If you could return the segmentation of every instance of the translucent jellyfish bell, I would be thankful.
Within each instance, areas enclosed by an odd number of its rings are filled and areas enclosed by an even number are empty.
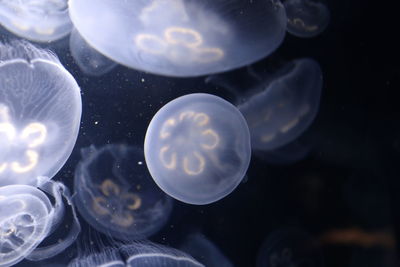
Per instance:
[[[93,47],[108,57],[126,66],[158,74],[170,76],[195,76],[225,71],[240,67],[258,60],[272,53],[280,44],[284,38],[286,27],[286,17],[284,8],[279,1],[271,0],[254,0],[250,1],[234,0],[204,0],[200,1],[184,0],[117,1],[111,0],[69,0],[69,7],[71,18],[75,26],[86,41]]]
[[[238,105],[238,108],[246,119],[251,133],[252,149],[264,151],[275,149],[289,143],[295,139],[306,130],[314,119],[318,111],[322,86],[322,72],[318,63],[311,59],[306,58],[293,61],[284,67],[286,73],[275,79],[266,85],[261,84],[256,93],[251,96],[241,104]]]
[[[79,129],[81,114],[81,101],[80,90],[74,78],[61,64],[55,55],[48,51],[41,50],[26,42],[13,42],[9,44],[0,44],[0,182],[0,186],[12,184],[20,184],[37,185],[39,176],[53,177],[66,162],[75,144]]]
[[[83,73],[90,76],[100,76],[110,71],[118,64],[104,56],[98,52],[88,44],[86,42],[80,35],[76,29],[73,29],[70,36],[70,48],[71,54],[77,64]]]
[[[107,247],[102,249],[102,251],[98,253],[93,252],[89,255],[81,257],[77,257],[68,264],[68,267],[91,267],[95,266],[112,267],[126,267],[125,262],[118,250],[118,248],[111,248]]]
[[[48,42],[56,40],[68,35],[72,28],[72,24],[69,18],[67,0],[6,0],[0,2],[0,24],[6,28],[11,32],[17,35],[30,40],[40,42]]]
[[[285,0],[283,3],[286,11],[288,23],[287,24],[287,31],[292,34],[296,36],[304,38],[313,37],[319,34],[324,31],[329,23],[330,17],[330,13],[328,8],[322,3],[317,0]]]
[[[206,204],[214,202],[231,193],[237,186],[245,175],[250,161],[251,152],[249,131],[245,120],[240,112],[231,104],[219,97],[208,94],[190,94],[178,98],[170,102],[158,111],[149,124],[145,139],[145,152],[146,162],[153,179],[162,190],[171,196],[181,201],[192,204]]]
[[[76,169],[74,185],[76,196],[76,203],[79,211],[86,221],[100,232],[111,235],[116,238],[126,240],[143,239],[159,231],[166,224],[172,209],[172,199],[163,193],[153,182],[145,166],[143,151],[138,148],[125,145],[107,145],[98,149],[91,147],[82,150],[82,160]]]
[[[129,267],[143,266],[144,267],[177,267],[175,266],[184,267],[206,267],[202,264],[189,255],[179,250],[164,246],[148,242],[145,243],[136,243],[121,247],[120,251],[126,260],[126,266]]]
[[[66,198],[69,204],[73,208],[68,190],[63,184],[50,182],[44,185],[44,190],[54,197],[55,201],[54,206],[50,201],[46,194],[35,187],[26,185],[11,185],[0,187],[0,267],[11,266],[26,258],[33,260],[41,260],[55,256],[73,243],[80,231],[80,226],[73,209],[74,223],[67,236],[64,240],[59,240],[56,244],[38,248],[39,244],[50,234],[52,233],[59,224],[64,215],[64,205],[62,201],[62,195]]]

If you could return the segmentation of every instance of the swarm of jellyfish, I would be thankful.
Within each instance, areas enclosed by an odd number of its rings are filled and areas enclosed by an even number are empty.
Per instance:
[[[264,153],[263,162],[289,164],[305,158],[310,150],[300,139],[310,127],[318,113],[323,85],[323,72],[318,62],[308,57],[280,61],[273,72],[253,75],[257,82],[242,88],[232,82],[217,77],[257,62],[275,53],[284,40],[287,32],[297,37],[308,38],[323,34],[329,23],[330,13],[325,3],[311,0],[132,0],[0,0],[0,267],[14,266],[25,261],[36,261],[46,266],[90,267],[94,266],[185,267],[227,267],[236,266],[231,257],[232,253],[210,237],[200,221],[198,227],[182,226],[188,217],[204,214],[207,208],[233,203],[238,206],[246,203],[242,193],[248,180],[255,182],[251,174],[252,154]],[[208,76],[193,87],[191,93],[169,92],[166,84],[155,86],[158,94],[164,97],[160,102],[150,96],[145,102],[147,109],[124,115],[132,117],[125,133],[119,129],[120,119],[104,127],[120,135],[118,142],[99,131],[92,133],[88,124],[80,119],[101,121],[86,112],[98,104],[85,96],[92,88],[78,86],[90,80],[100,83],[104,75],[115,75],[117,66],[128,70],[123,79],[129,84],[130,73],[153,74],[178,83],[189,77]],[[257,258],[247,266],[324,266],[320,251],[311,235],[298,228],[283,228],[269,235],[259,249]],[[122,93],[119,83],[111,89],[128,103],[135,93],[149,89],[136,83],[133,91]],[[235,97],[231,99],[205,87],[209,81],[232,92]],[[108,112],[121,114],[120,103],[105,106]],[[63,263],[45,261],[57,257],[63,258]],[[223,225],[226,221],[216,215],[216,223]],[[141,136],[140,142],[132,142],[132,136]],[[145,125],[138,125],[136,119],[147,120]],[[133,97],[132,106],[141,105]],[[100,146],[95,138],[105,138]]]
[[[33,260],[39,260],[55,256],[73,243],[80,230],[80,225],[77,219],[69,191],[61,182],[54,182],[50,180],[57,173],[67,160],[73,148],[78,134],[81,112],[80,89],[72,76],[61,64],[55,55],[48,51],[39,49],[29,43],[16,41],[9,44],[0,44],[0,141],[1,154],[0,159],[0,266],[11,266],[26,258]],[[73,211],[73,224],[68,235],[57,243],[52,245],[39,247],[43,240],[57,229],[64,214],[63,196]],[[48,195],[54,199],[54,204],[50,200]]]

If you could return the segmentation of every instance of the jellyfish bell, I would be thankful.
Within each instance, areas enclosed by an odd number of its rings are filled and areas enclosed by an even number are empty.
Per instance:
[[[76,194],[76,202],[79,212],[89,224],[99,231],[118,239],[131,240],[147,238],[160,230],[166,223],[172,210],[172,199],[163,193],[153,182],[144,163],[143,150],[133,146],[112,144],[97,149],[93,146],[82,150],[82,159],[75,172],[74,186]]]
[[[324,31],[328,25],[330,18],[330,14],[329,10],[326,5],[319,1],[313,0],[285,0],[283,3],[286,11],[288,23],[287,24],[287,31],[291,34],[298,37],[307,38],[314,37],[318,35]]]
[[[61,169],[71,153],[77,138],[81,115],[81,102],[80,89],[72,75],[63,67],[55,55],[48,51],[39,49],[24,41],[15,41],[8,44],[0,44],[0,147],[2,151],[0,158],[0,186],[16,184],[38,185],[38,177],[45,176],[51,178]]]
[[[279,1],[271,0],[263,0],[243,1],[239,0],[227,1],[160,0],[144,1],[81,0],[70,0],[69,5],[70,15],[74,25],[85,40],[93,47],[108,57],[122,64],[132,68],[161,75],[182,77],[202,75],[231,70],[251,63],[271,54],[282,43],[286,29],[286,16],[284,8]]]
[[[118,248],[110,247],[105,247],[99,252],[93,252],[87,255],[83,256],[79,256],[72,260],[68,265],[68,267],[89,267],[96,266],[119,267],[126,267],[125,262],[118,250]]]
[[[138,242],[120,247],[120,251],[126,260],[126,266],[129,267],[143,266],[144,267],[156,267],[160,266],[167,267],[173,267],[177,266],[188,267],[204,267],[206,266],[199,262],[189,255],[179,250],[165,246],[149,242],[145,242],[139,243]]]
[[[147,166],[154,180],[161,189],[169,195],[183,202],[191,204],[206,204],[214,202],[231,193],[238,185],[245,175],[250,161],[251,152],[249,131],[245,120],[241,114],[233,105],[219,97],[208,94],[190,94],[178,98],[170,102],[160,109],[150,122],[145,137],[145,156]]]
[[[306,58],[293,61],[283,68],[288,71],[280,77],[275,79],[260,92],[253,95],[237,107],[246,119],[249,126],[252,138],[252,148],[255,150],[272,150],[289,143],[295,139],[307,129],[316,116],[319,106],[322,84],[322,72],[318,63],[311,59]]]
[[[26,258],[32,260],[41,260],[55,256],[73,243],[80,231],[80,225],[77,220],[68,189],[62,183],[50,181],[42,185],[42,190],[32,186],[26,185],[9,185],[0,187],[0,267],[11,266]],[[73,225],[64,240],[60,240],[55,244],[44,247],[38,247],[42,241],[55,231],[64,214],[64,205],[62,197],[66,199],[73,212]],[[54,197],[54,205],[44,192]]]
[[[70,42],[69,46],[70,48],[71,54],[77,64],[83,73],[90,76],[99,76],[103,75],[107,73],[117,66],[117,63],[114,62],[98,52],[88,44],[86,42],[80,35],[76,29],[73,29],[70,35]]]
[[[0,24],[14,34],[32,41],[41,42],[51,42],[62,38],[68,35],[72,28],[72,24],[69,18],[67,0],[21,0],[17,1],[13,0],[7,0],[0,3]]]

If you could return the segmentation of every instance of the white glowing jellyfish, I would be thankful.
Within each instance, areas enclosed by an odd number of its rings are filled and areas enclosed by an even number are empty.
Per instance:
[[[108,57],[124,65],[137,69],[167,76],[195,76],[230,70],[250,63],[260,59],[272,53],[282,43],[285,33],[287,20],[284,8],[279,1],[271,0],[254,0],[250,1],[234,0],[204,0],[200,1],[178,0],[120,1],[110,0],[69,0],[70,15],[74,25],[85,40],[93,47]]]
[[[104,248],[98,253],[92,253],[86,256],[79,256],[73,260],[68,265],[68,267],[90,267],[94,266],[131,267],[206,267],[189,255],[179,250],[146,241],[147,242],[135,242],[116,247],[108,247]]]
[[[77,64],[83,73],[90,76],[100,76],[106,74],[118,65],[114,62],[98,52],[93,48],[82,38],[77,30],[73,29],[70,36],[70,48],[71,54]]]
[[[251,133],[252,149],[266,151],[278,148],[293,141],[310,126],[316,115],[319,107],[322,85],[322,72],[318,63],[314,60],[305,58],[293,61],[284,67],[284,73],[266,85],[261,84],[256,90],[257,91],[241,104],[238,105],[238,108],[246,119]]]
[[[322,3],[317,0],[285,0],[283,3],[286,11],[288,23],[287,24],[287,31],[292,34],[296,36],[304,38],[313,37],[321,33],[325,30],[329,23],[330,17],[330,13],[328,8]]]
[[[68,189],[61,183],[48,182],[42,185],[42,189],[54,198],[54,205],[45,193],[35,187],[27,185],[11,185],[0,187],[0,267],[4,267],[11,266],[26,258],[30,260],[40,260],[52,257],[63,251],[74,242],[80,231],[80,226],[73,208]],[[64,204],[62,200],[63,195],[73,210],[73,223],[68,233],[64,239],[59,239],[55,244],[44,247],[38,247],[46,237],[56,230],[63,218],[64,212]]]
[[[150,173],[157,184],[164,192],[181,201],[192,204],[206,204],[214,202],[231,193],[237,186],[245,175],[249,165],[251,153],[249,129],[243,116],[233,105],[219,97],[208,94],[190,94],[173,100],[160,109],[153,118],[148,127],[145,139],[145,157]]]
[[[76,169],[74,185],[78,210],[88,223],[101,232],[123,240],[143,239],[159,231],[166,224],[172,209],[172,199],[162,192],[152,180],[144,163],[144,157],[143,150],[135,147],[121,144],[122,145],[107,145],[98,149],[93,146],[82,150],[83,159]]]
[[[37,185],[39,177],[43,176],[52,178],[66,162],[75,144],[79,129],[81,114],[81,102],[80,89],[72,76],[61,64],[55,55],[48,51],[41,50],[26,42],[14,42],[9,44],[0,44],[0,177],[0,186],[15,184]]]
[[[161,266],[166,267],[206,267],[202,264],[189,255],[179,250],[164,246],[148,242],[144,243],[136,243],[121,247],[120,249],[121,253],[126,260],[126,266],[129,267],[143,266],[144,267],[157,267]]]
[[[11,32],[17,35],[30,40],[40,42],[48,42],[63,38],[68,35],[72,28],[72,24],[69,18],[67,0],[4,0],[0,2],[0,24]]]

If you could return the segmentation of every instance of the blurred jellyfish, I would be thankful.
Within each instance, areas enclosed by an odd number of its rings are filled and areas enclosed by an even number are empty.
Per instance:
[[[256,74],[251,74],[252,76],[257,75],[257,86],[245,93],[241,93],[240,90],[218,75],[208,77],[206,81],[222,86],[231,91],[238,99],[237,107],[246,119],[250,130],[252,146],[253,151],[257,152],[269,152],[282,147],[282,151],[277,151],[283,159],[285,151],[296,150],[300,158],[307,153],[307,149],[289,145],[307,129],[314,119],[318,111],[322,86],[322,72],[318,63],[311,59],[305,58],[296,60],[286,65],[274,74],[261,77]],[[289,155],[289,160],[292,156],[293,155]]]
[[[89,44],[108,57],[126,66],[153,73],[170,76],[195,76],[230,70],[256,61],[272,53],[282,43],[285,33],[287,20],[284,8],[279,1],[271,0],[254,0],[250,1],[234,0],[204,0],[200,1],[182,0],[118,1],[110,0],[70,0],[69,5],[70,15],[75,27]]]
[[[14,265],[25,258],[32,260],[40,260],[52,257],[63,251],[74,242],[80,231],[80,226],[75,213],[70,197],[69,191],[63,184],[50,181],[42,186],[42,190],[53,196],[55,200],[53,205],[45,193],[35,187],[27,185],[11,185],[0,187],[0,266],[2,267]],[[58,240],[56,244],[38,248],[38,245],[50,234],[55,231],[64,215],[64,204],[61,197],[64,196],[73,210],[74,221],[69,233],[64,240]]]
[[[257,267],[294,266],[324,267],[324,262],[321,249],[318,244],[310,235],[299,229],[295,228],[285,228],[276,231],[269,235],[260,248],[257,259]]]
[[[74,185],[78,210],[88,223],[96,229],[101,232],[123,240],[143,239],[158,232],[166,223],[172,210],[172,199],[163,193],[153,182],[144,163],[143,150],[125,145],[107,145],[98,149],[91,147],[82,150],[82,160],[76,169]]]
[[[39,177],[44,176],[51,178],[57,173],[67,160],[75,144],[79,129],[81,114],[81,102],[80,89],[72,76],[61,64],[55,55],[48,51],[41,50],[26,42],[13,42],[9,44],[0,44],[0,152],[0,186],[15,184],[39,185]]]
[[[145,267],[178,267],[204,267],[206,266],[200,263],[190,256],[183,252],[172,248],[148,242],[144,243],[137,243],[126,246],[121,247],[120,250],[122,254],[126,259],[126,267],[134,267],[138,266]]]
[[[283,4],[285,8],[287,16],[287,31],[295,36],[304,38],[313,37],[319,34],[324,31],[329,23],[330,17],[330,13],[327,7],[322,3],[317,0],[285,0]]]
[[[116,63],[104,56],[98,52],[88,44],[86,42],[80,35],[76,29],[73,29],[70,36],[70,50],[72,56],[83,73],[90,76],[100,76],[110,71],[118,65]]]
[[[233,265],[230,261],[220,250],[216,245],[209,240],[203,235],[199,233],[195,233],[187,236],[183,243],[180,245],[180,249],[185,252],[192,256],[197,260],[203,264],[208,267],[233,267]]]
[[[91,253],[90,255],[78,257],[71,261],[68,265],[68,267],[91,267],[95,266],[114,267],[126,267],[125,262],[119,252],[117,248],[106,247],[102,249],[102,251],[98,253]]]
[[[135,242],[119,246],[103,248],[100,253],[93,253],[84,257],[78,257],[71,262],[67,267],[86,267],[99,266],[120,267],[124,266],[131,267],[197,267],[205,267],[204,265],[196,261],[195,259],[181,251],[168,247],[145,241],[147,242]]]
[[[245,176],[250,160],[251,152],[249,131],[245,120],[238,110],[228,102],[216,96],[208,94],[190,94],[178,98],[170,102],[158,111],[148,127],[145,139],[145,156],[147,165],[154,180],[163,191],[180,201],[192,204],[206,204],[214,202],[224,197],[232,192]]]
[[[48,42],[63,38],[68,35],[72,28],[72,24],[69,18],[67,0],[5,0],[0,2],[0,24],[13,33],[24,38],[34,41],[41,42]]]

